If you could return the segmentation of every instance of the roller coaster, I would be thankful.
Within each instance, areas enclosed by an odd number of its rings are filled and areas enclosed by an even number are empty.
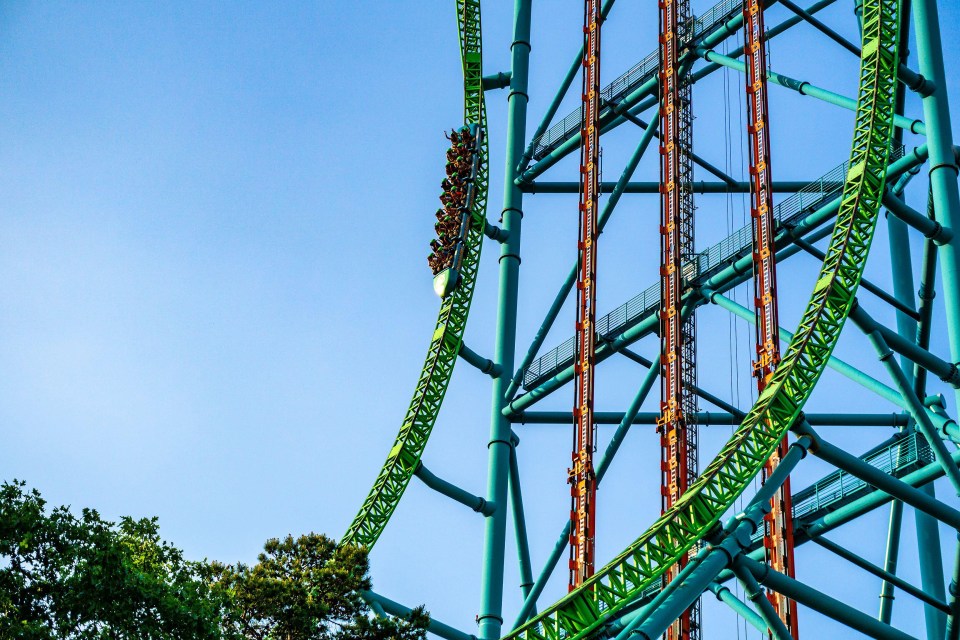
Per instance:
[[[484,522],[481,598],[473,634],[434,617],[429,632],[449,640],[695,639],[740,637],[740,629],[711,623],[700,601],[713,596],[762,638],[798,639],[811,618],[829,620],[832,637],[939,638],[960,638],[960,548],[953,564],[942,561],[940,529],[960,534],[960,512],[955,496],[937,498],[934,481],[960,496],[960,428],[940,387],[960,402],[960,286],[954,216],[960,216],[958,152],[951,128],[937,0],[858,0],[852,4],[860,43],[849,40],[817,15],[838,0],[820,0],[805,9],[788,0],[724,0],[695,16],[689,0],[660,0],[657,48],[612,82],[601,84],[601,34],[615,1],[585,0],[582,29],[571,27],[569,39],[582,45],[534,135],[526,137],[532,13],[531,0],[515,0],[510,71],[484,76],[480,0],[454,1],[463,73],[463,121],[453,128],[430,263],[440,309],[415,392],[387,459],[342,542],[374,548],[415,476],[426,486],[476,511]],[[539,193],[579,193],[577,259],[518,364],[516,345],[524,197]],[[480,497],[432,474],[421,462],[459,359],[490,377],[494,401],[489,441],[487,493]],[[536,423],[573,426],[569,476],[571,508],[552,547],[538,576],[533,574],[519,475],[520,439],[513,428]],[[659,431],[660,487],[633,487],[662,496],[662,511],[621,553],[604,559],[597,551],[597,505],[603,503],[602,479],[635,424]],[[849,159],[812,181],[776,181],[780,159],[768,96],[776,86],[853,113]],[[601,233],[625,193],[659,194],[659,281],[598,319],[597,283],[604,280]],[[694,152],[695,86],[719,70],[734,72],[747,103],[745,128],[749,181],[738,181]],[[704,387],[697,375],[697,310],[711,307],[754,325],[755,347],[746,373],[756,380],[756,394],[747,410]],[[773,71],[767,55],[770,41],[797,25],[860,59],[855,99]],[[485,359],[463,343],[484,242],[500,244],[495,353]],[[879,613],[869,613],[802,581],[806,543],[833,554],[833,572],[864,572],[878,580]],[[748,194],[749,223],[698,252],[696,197],[707,194]],[[492,222],[487,210],[490,154],[485,94],[503,89],[507,92],[504,201],[499,221]],[[814,412],[806,406],[828,368],[898,410],[890,413]],[[596,410],[596,368],[616,354],[648,369],[633,399],[622,413]],[[854,527],[880,506],[890,509],[884,557],[877,563],[825,536],[843,525]],[[641,137],[616,183],[602,182],[600,144],[624,124],[637,126]],[[506,531],[510,512],[516,535],[521,586],[513,623],[504,617]],[[860,333],[882,366],[886,383],[834,353],[842,335]],[[905,507],[915,511],[920,586],[897,574]],[[852,453],[835,441],[832,428],[893,427],[894,434]],[[540,351],[572,290],[576,289],[574,336],[545,354]],[[810,282],[778,283],[777,269],[797,253],[814,257],[821,266]],[[890,249],[882,279],[864,274],[882,212]],[[806,457],[834,468],[810,486],[790,485],[791,475]],[[729,440],[709,459],[698,438],[699,429],[720,424],[733,427]],[[573,411],[533,411],[529,408],[573,381]],[[579,149],[578,180],[546,183],[539,177]],[[655,136],[659,142],[659,181],[631,181]],[[568,589],[545,607],[547,585],[566,549],[569,555]],[[895,591],[921,603],[923,619],[892,622]],[[407,616],[411,609],[382,594],[366,592],[365,597],[379,615]],[[792,332],[780,325],[785,297],[808,300]],[[927,179],[924,213],[907,204],[906,187],[921,174]],[[576,76],[582,78],[579,106],[565,118],[554,120]],[[658,354],[645,358],[631,346],[651,334],[658,337]],[[597,462],[597,425],[617,425]],[[661,392],[657,411],[640,411],[658,380]],[[770,27],[764,17],[776,6],[788,17]],[[748,305],[738,303],[734,291],[749,286]],[[695,181],[694,171],[711,174],[717,182]],[[912,260],[913,246],[923,246],[920,260]],[[700,411],[701,400],[720,412]],[[910,56],[911,31],[918,51]]]

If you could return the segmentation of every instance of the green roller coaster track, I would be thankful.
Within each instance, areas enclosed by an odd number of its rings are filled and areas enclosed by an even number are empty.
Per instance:
[[[875,228],[883,192],[893,126],[897,64],[899,5],[898,0],[866,0],[863,5],[863,37],[857,106],[852,150],[836,225],[811,298],[786,353],[769,384],[727,444],[675,506],[662,515],[645,533],[587,582],[504,638],[531,640],[575,640],[587,636],[641,595],[698,542],[718,521],[745,490],[789,428],[793,425],[823,372],[853,304]]]
[[[826,366],[853,305],[880,210],[893,133],[900,5],[898,0],[865,0],[862,10],[862,48],[854,136],[836,224],[813,293],[783,359],[770,382],[733,436],[678,503],[661,517],[629,547],[582,586],[508,634],[504,640],[575,640],[589,636],[659,581],[664,573],[706,536],[757,475],[768,457],[799,416]],[[434,424],[459,352],[473,291],[485,223],[487,147],[484,142],[461,285],[443,301],[428,356],[412,402],[383,470],[343,541],[372,547],[382,532],[416,468]],[[480,11],[478,0],[457,0],[465,95],[465,122],[485,125],[481,64]]]
[[[488,184],[488,148],[486,136],[482,136],[478,167],[461,271],[461,284],[443,299],[425,362],[412,399],[395,442],[371,491],[341,542],[373,547],[399,502],[415,471],[434,425],[458,357],[473,295],[486,223],[485,215]],[[457,11],[459,39],[464,79],[464,125],[477,124],[482,130],[486,124],[486,113],[482,82],[481,19],[479,0],[457,0]]]

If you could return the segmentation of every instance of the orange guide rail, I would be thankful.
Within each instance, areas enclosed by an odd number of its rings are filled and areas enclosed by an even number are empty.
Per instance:
[[[757,379],[758,390],[762,392],[780,359],[773,210],[767,91],[765,37],[762,5],[760,0],[744,0],[743,9],[745,31],[746,85],[748,108],[748,134],[750,142],[751,216],[753,231],[753,274],[755,298],[757,359],[754,364],[754,374]],[[794,577],[794,556],[792,510],[789,477],[773,498],[771,512],[766,516],[764,544],[768,563],[773,569]],[[770,591],[768,597],[793,637],[798,638],[796,603],[784,596]],[[773,472],[788,447],[785,437],[776,451],[764,465],[763,479]]]
[[[595,445],[594,396],[596,273],[596,251],[599,192],[600,31],[600,0],[585,0],[581,126],[581,170],[579,241],[579,264],[577,284],[577,304],[574,419],[575,423],[571,469],[568,474],[572,495],[569,573],[569,589],[573,590],[594,574],[595,565],[595,518],[596,480],[593,459]]]
[[[695,324],[692,311],[685,313],[681,306],[684,287],[681,265],[694,257],[694,224],[693,179],[690,153],[692,142],[691,87],[679,65],[681,43],[685,38],[680,26],[690,24],[689,0],[661,0],[659,4],[661,61],[660,76],[660,113],[661,123],[660,168],[661,211],[660,222],[661,250],[661,299],[660,322],[661,352],[661,415],[658,421],[661,443],[661,488],[663,513],[671,508],[695,479],[697,471],[697,430],[695,420],[697,405],[693,390],[696,384],[696,347]],[[699,602],[685,612],[667,631],[667,640],[689,640],[699,638]],[[664,574],[665,585],[687,564],[685,558]]]

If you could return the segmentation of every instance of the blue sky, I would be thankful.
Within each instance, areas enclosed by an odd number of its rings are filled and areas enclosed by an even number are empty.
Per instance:
[[[446,144],[441,133],[460,119],[460,73],[452,3],[367,3],[4,3],[0,8],[0,283],[0,422],[3,426],[2,478],[25,478],[52,502],[99,508],[106,517],[158,515],[164,535],[194,558],[252,561],[266,538],[317,530],[339,538],[369,489],[398,427],[420,368],[438,305],[425,264]],[[376,590],[409,604],[425,603],[439,618],[469,632],[478,607],[482,523],[476,515],[414,483],[372,557]],[[573,196],[538,195],[526,198],[518,345],[524,350],[575,254],[576,206]],[[812,180],[846,159],[853,115],[775,87],[771,97],[775,179]],[[489,381],[461,362],[424,460],[433,471],[477,493],[485,484]],[[658,507],[655,435],[631,433],[600,494],[600,558],[609,559],[654,520]],[[538,570],[559,532],[567,505],[568,431],[562,426],[517,426],[534,565]],[[600,309],[605,313],[654,282],[656,271],[656,196],[625,197],[602,239],[599,263]],[[529,134],[535,127],[579,43],[582,9],[577,3],[535,2]],[[719,72],[696,86],[695,144],[715,164],[742,176],[742,76]],[[702,382],[721,396],[749,406],[752,383],[747,373],[753,330],[713,307],[700,311]],[[803,26],[770,43],[774,69],[846,95],[855,93],[856,58]],[[604,30],[603,78],[612,80],[655,47],[656,6],[620,0]],[[817,550],[800,550],[800,577],[872,612],[878,584]],[[497,246],[487,243],[466,342],[482,355],[492,353]],[[709,196],[699,200],[698,243],[706,247],[746,222],[743,197]],[[782,322],[792,328],[809,293],[817,265],[801,254],[781,268]],[[508,69],[511,2],[484,5],[485,71]],[[596,401],[602,410],[623,410],[644,372],[626,360],[601,367]],[[810,410],[893,410],[829,371]],[[491,220],[501,206],[506,92],[491,92]],[[833,536],[875,561],[881,561],[885,510]],[[640,132],[624,127],[604,139],[604,180],[616,179]],[[837,354],[885,380],[864,339],[845,333]],[[856,453],[890,435],[888,430],[834,429],[829,436]],[[851,5],[841,0],[820,15],[848,38],[857,39]],[[867,276],[889,285],[886,237],[882,220]],[[919,607],[901,595],[894,620],[905,631],[920,634]],[[907,510],[901,569],[916,582],[912,513]],[[947,72],[956,115],[959,46],[947,37]],[[707,603],[716,622],[710,638],[736,637],[729,612]],[[572,331],[574,309],[567,307],[544,347],[555,346]],[[814,459],[797,470],[798,489],[827,471]],[[705,429],[704,456],[720,447],[730,429]],[[828,634],[836,626],[807,611],[800,627]],[[656,155],[650,150],[635,178],[656,180]],[[574,180],[573,158],[559,164],[545,179]],[[541,406],[569,410],[572,393],[564,389]],[[926,187],[920,175],[907,195],[919,209]],[[953,2],[941,2],[947,30],[960,18]],[[504,616],[511,621],[520,596],[508,586]],[[879,301],[863,296],[871,313],[893,319]],[[508,585],[517,584],[513,546],[508,549]],[[941,320],[935,331],[935,351],[947,354]],[[562,570],[544,600],[564,593]],[[771,25],[789,16],[777,6],[769,12]],[[657,348],[649,338],[635,347],[648,356]],[[742,287],[733,297],[748,305],[749,291]],[[911,99],[907,113],[919,118],[920,104]]]

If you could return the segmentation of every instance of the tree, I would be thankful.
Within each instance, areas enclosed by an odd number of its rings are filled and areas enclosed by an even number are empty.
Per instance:
[[[160,540],[156,518],[137,520],[125,517],[117,524],[103,520],[95,510],[84,509],[78,518],[65,506],[49,510],[37,490],[25,491],[23,482],[13,481],[0,488],[0,637],[45,640],[62,640],[110,638],[200,640],[221,638],[222,620],[231,605],[225,593],[212,583],[213,569],[205,563],[185,561],[180,550]]]
[[[291,536],[267,541],[256,565],[249,567],[242,564],[227,566],[214,563],[217,580],[230,594],[235,606],[231,621],[231,632],[247,640],[423,640],[428,619],[422,608],[415,610],[409,620],[373,618],[361,594],[370,588],[367,553],[364,549],[349,545],[338,547],[333,540],[323,535],[309,534],[295,539]]]
[[[0,638],[39,640],[423,640],[428,619],[421,607],[408,620],[373,618],[361,592],[371,588],[366,550],[348,545],[338,548],[332,539],[317,534],[268,541],[254,566],[187,561],[180,550],[159,538],[157,518],[135,520],[124,516],[118,524],[103,520],[95,510],[85,509],[77,517],[66,506],[49,509],[37,490],[26,491],[23,481],[0,485]]]

